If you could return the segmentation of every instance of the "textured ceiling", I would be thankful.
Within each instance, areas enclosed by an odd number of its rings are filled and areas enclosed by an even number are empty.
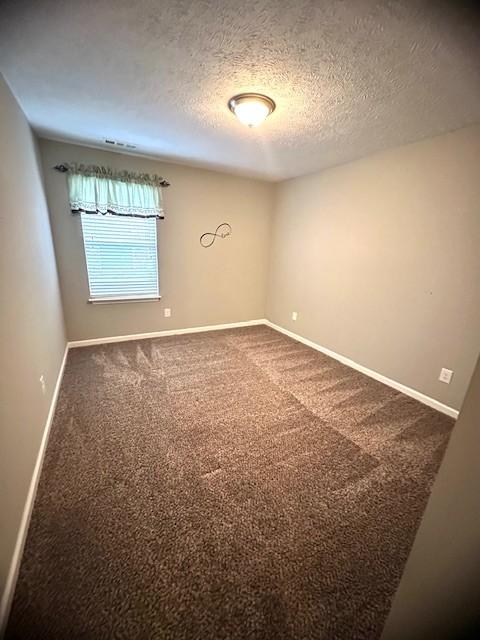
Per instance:
[[[241,0],[124,0],[28,1],[2,2],[0,34],[0,67],[35,129],[43,136],[99,145],[108,137],[137,145],[139,153],[276,180],[306,173],[363,156],[374,151],[424,138],[480,121],[480,55],[479,24],[473,3],[412,0],[375,1],[371,0]],[[250,130],[239,123],[226,107],[229,97],[242,91],[260,91],[274,98],[278,107],[260,129]]]

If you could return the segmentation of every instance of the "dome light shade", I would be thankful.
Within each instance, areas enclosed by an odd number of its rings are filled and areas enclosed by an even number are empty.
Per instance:
[[[228,103],[229,108],[241,122],[249,127],[255,127],[261,124],[275,109],[275,102],[267,96],[261,94],[251,93],[245,93],[234,96],[230,99]]]

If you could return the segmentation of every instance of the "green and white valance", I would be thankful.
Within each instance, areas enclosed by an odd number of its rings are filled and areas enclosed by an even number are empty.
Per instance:
[[[169,186],[168,182],[158,175],[141,174],[124,171],[116,171],[102,166],[70,165],[61,165],[55,168],[61,171],[67,172],[70,208],[73,213],[110,214],[121,216],[163,219],[164,215],[161,188]]]

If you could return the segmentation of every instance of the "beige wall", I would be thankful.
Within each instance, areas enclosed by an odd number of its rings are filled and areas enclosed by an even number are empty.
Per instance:
[[[480,503],[479,499],[480,477],[479,453],[480,449],[480,364],[479,360],[457,423],[454,429],[411,552],[382,636],[382,640],[426,640],[431,638],[437,640],[472,640],[480,637]]]
[[[74,340],[148,332],[257,319],[265,317],[265,306],[273,185],[262,182],[219,173],[78,146],[42,140],[40,145],[60,278],[68,338]],[[69,212],[67,196],[66,176],[51,169],[59,162],[78,162],[100,164],[112,167],[161,174],[171,182],[171,186],[164,190],[165,220],[158,222],[160,289],[162,301],[99,305],[88,304],[88,289],[80,219]],[[217,241],[206,250],[199,245],[199,238],[202,233],[213,230],[224,221],[231,223],[233,233],[229,238]],[[172,308],[172,318],[163,318],[164,307]]]
[[[267,317],[272,321],[382,374],[455,408],[460,407],[480,346],[480,125],[375,155],[343,166],[284,182],[278,186],[274,216]],[[437,381],[441,366],[455,371],[450,386]],[[298,321],[291,321],[291,311],[298,311]]]
[[[34,139],[24,116],[0,74],[0,344],[1,377],[0,382],[0,592],[3,593],[25,503],[50,405],[66,344],[55,261],[46,205]],[[47,392],[43,396],[39,378],[45,376]]]

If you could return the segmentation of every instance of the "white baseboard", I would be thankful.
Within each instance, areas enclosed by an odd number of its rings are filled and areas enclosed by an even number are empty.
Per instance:
[[[415,399],[447,415],[456,419],[459,413],[458,411],[416,390],[391,379],[356,362],[346,357],[320,345],[312,341],[267,320],[265,320],[265,324],[278,331],[316,350],[321,352],[362,373]]]
[[[0,603],[0,638],[3,638],[5,631],[14,593],[19,570],[30,521],[43,462],[57,401],[67,357],[68,353],[68,345],[67,343],[55,386],[40,445],[25,504],[14,550],[4,590]]]
[[[178,329],[158,331],[154,332],[98,338],[74,341],[68,343],[69,348],[85,347],[94,345],[127,341],[160,337],[220,330],[259,325],[268,323],[266,319],[257,319],[253,320],[245,321],[223,324],[220,324]]]

